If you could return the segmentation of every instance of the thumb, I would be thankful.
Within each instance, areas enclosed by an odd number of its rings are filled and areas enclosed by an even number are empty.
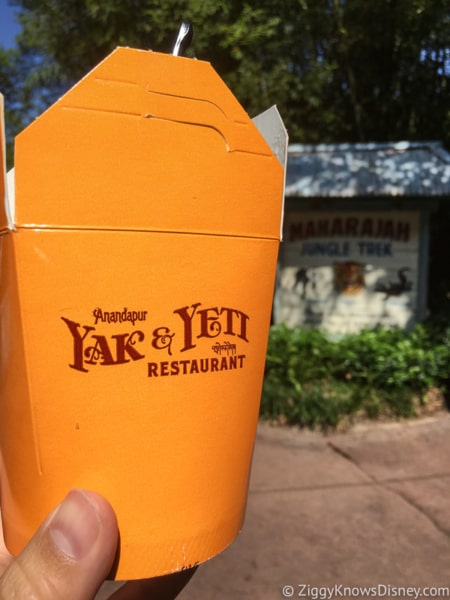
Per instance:
[[[12,598],[34,600],[91,600],[112,567],[118,540],[117,522],[112,508],[104,498],[95,493],[82,490],[71,490],[64,500],[46,520],[20,555],[13,561],[0,579],[0,599],[5,600]]]

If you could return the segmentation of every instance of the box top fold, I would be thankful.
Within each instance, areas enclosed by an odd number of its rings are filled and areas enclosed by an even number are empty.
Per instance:
[[[166,231],[221,234],[279,239],[283,199],[284,169],[263,136],[226,85],[207,62],[128,48],[118,48],[105,59],[17,137],[15,155],[15,227],[79,228]]]

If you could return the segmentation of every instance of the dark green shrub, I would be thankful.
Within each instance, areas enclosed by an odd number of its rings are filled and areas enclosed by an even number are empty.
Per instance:
[[[283,324],[271,328],[267,356],[261,407],[261,417],[271,419],[281,419],[286,422],[314,428],[319,427],[325,429],[336,426],[344,419],[350,419],[360,413],[372,419],[384,415],[396,417],[411,417],[416,414],[418,402],[423,402],[429,388],[437,387],[448,393],[450,366],[450,328],[440,333],[431,327],[420,325],[408,333],[398,330],[375,329],[348,336],[333,342],[318,330],[304,328],[290,329]]]

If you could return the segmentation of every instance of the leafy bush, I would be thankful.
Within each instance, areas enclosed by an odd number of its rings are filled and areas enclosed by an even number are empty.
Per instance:
[[[264,418],[299,424],[306,427],[327,429],[336,427],[343,419],[351,419],[360,414],[372,418],[387,415],[398,417],[413,417],[417,412],[417,407],[424,403],[427,391],[431,388],[440,388],[444,394],[449,392],[450,358],[450,328],[442,332],[429,326],[419,325],[409,333],[398,330],[387,330],[379,328],[347,336],[338,341],[332,341],[323,333],[318,330],[306,328],[291,329],[284,325],[272,326],[270,331],[260,415]]]

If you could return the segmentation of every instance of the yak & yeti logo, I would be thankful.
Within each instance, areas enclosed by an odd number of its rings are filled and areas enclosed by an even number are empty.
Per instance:
[[[92,367],[115,366],[145,360],[149,353],[165,352],[169,359],[160,361],[148,361],[146,367],[147,376],[151,378],[223,371],[244,368],[246,355],[238,352],[238,342],[248,343],[248,328],[249,316],[239,309],[227,307],[204,307],[199,302],[173,310],[178,325],[172,329],[151,322],[148,311],[142,310],[134,311],[125,308],[121,311],[106,311],[98,307],[92,312],[93,324],[82,324],[61,316],[71,337],[71,360],[68,366],[80,372],[88,373]],[[189,352],[206,340],[212,341],[209,347],[210,355],[199,358],[189,358]],[[130,324],[130,329],[126,332],[110,331],[119,324]],[[174,352],[179,354],[178,359],[172,359]],[[104,334],[107,326],[109,335]]]

